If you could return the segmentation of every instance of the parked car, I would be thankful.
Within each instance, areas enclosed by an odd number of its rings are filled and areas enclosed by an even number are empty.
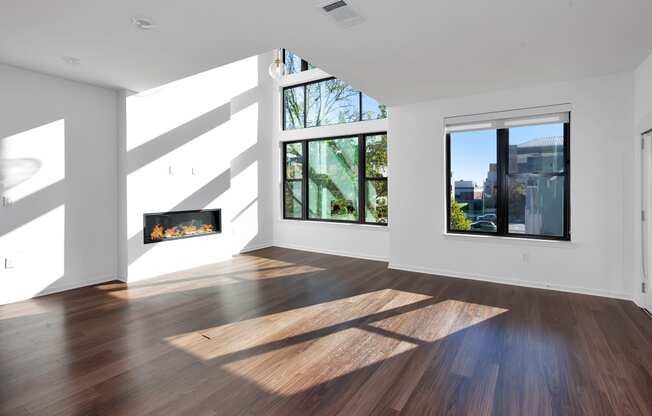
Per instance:
[[[494,222],[488,221],[476,221],[471,224],[471,230],[480,231],[487,231],[494,232],[498,229],[497,228]]]
[[[495,223],[497,219],[497,218],[496,214],[485,214],[477,217],[476,221],[487,221]]]

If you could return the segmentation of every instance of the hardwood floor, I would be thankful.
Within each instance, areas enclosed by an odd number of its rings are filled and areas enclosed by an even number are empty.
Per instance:
[[[631,302],[388,270],[383,263],[276,248],[267,248],[226,262],[131,285],[109,283],[0,307],[0,415],[413,415],[446,414],[473,415],[598,415],[619,414],[652,415],[652,321]]]

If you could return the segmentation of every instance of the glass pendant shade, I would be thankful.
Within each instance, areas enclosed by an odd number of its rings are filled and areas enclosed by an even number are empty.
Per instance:
[[[280,50],[278,50],[276,59],[269,65],[268,71],[271,78],[278,81],[285,75],[285,66],[283,62],[280,54]]]

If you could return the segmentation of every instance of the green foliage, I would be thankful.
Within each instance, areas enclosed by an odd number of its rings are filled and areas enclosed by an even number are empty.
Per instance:
[[[451,211],[450,220],[450,228],[454,230],[470,230],[472,221],[466,218],[462,208],[461,204],[456,201],[452,196],[451,198],[451,203],[450,207]]]
[[[366,162],[366,177],[371,178],[387,177],[387,134],[382,134],[384,135],[367,136],[366,141],[366,152],[365,156]]]

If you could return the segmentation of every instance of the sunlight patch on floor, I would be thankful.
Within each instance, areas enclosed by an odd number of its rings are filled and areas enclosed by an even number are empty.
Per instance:
[[[311,332],[303,332],[293,341],[292,336],[286,337],[289,328],[296,326],[304,327],[305,322],[298,317],[277,324],[273,330],[275,321],[266,321],[267,317],[220,327],[221,334],[202,343],[197,334],[170,341],[173,345],[205,360],[208,365],[215,365],[237,376],[252,382],[268,393],[287,397],[315,387],[317,379],[322,384],[375,365],[381,365],[402,354],[408,354],[419,348],[428,348],[447,336],[472,327],[506,312],[506,309],[455,300],[447,300],[403,312],[401,308],[428,300],[428,296],[394,290],[395,296],[385,306],[373,313],[347,314],[344,303],[351,300],[363,301],[366,296],[378,297],[378,293],[362,295],[329,303],[341,309],[327,312],[336,316],[327,323],[334,329],[320,333],[325,327],[315,328],[316,336],[306,336]],[[359,325],[337,327],[337,323],[347,322],[337,317],[348,314],[347,320],[354,320],[358,316],[368,316],[369,323],[363,319]],[[302,308],[308,320],[315,306]],[[389,317],[375,321],[374,315],[383,316],[389,312]],[[273,332],[269,337],[260,336],[266,332]],[[377,332],[368,327],[383,329]],[[350,356],[357,356],[356,360],[351,360]]]
[[[246,358],[249,354],[256,355],[269,351],[274,352],[296,345],[324,338],[329,338],[348,329],[337,326],[349,324],[354,327],[358,320],[363,320],[391,308],[397,309],[396,313],[401,313],[399,309],[416,303],[430,300],[430,296],[392,289],[384,289],[345,298],[310,305],[205,329],[199,332],[207,342],[196,344],[189,343],[187,339],[197,339],[196,332],[178,335],[166,338],[167,342],[205,361],[217,359],[236,361]]]
[[[508,311],[507,309],[449,299],[444,301],[433,304],[395,316],[389,317],[369,324],[369,326],[391,331],[399,335],[409,336],[424,342],[433,342],[453,333],[467,328],[497,316]],[[432,322],[432,325],[425,325],[417,331],[405,330],[400,327],[401,322]]]

